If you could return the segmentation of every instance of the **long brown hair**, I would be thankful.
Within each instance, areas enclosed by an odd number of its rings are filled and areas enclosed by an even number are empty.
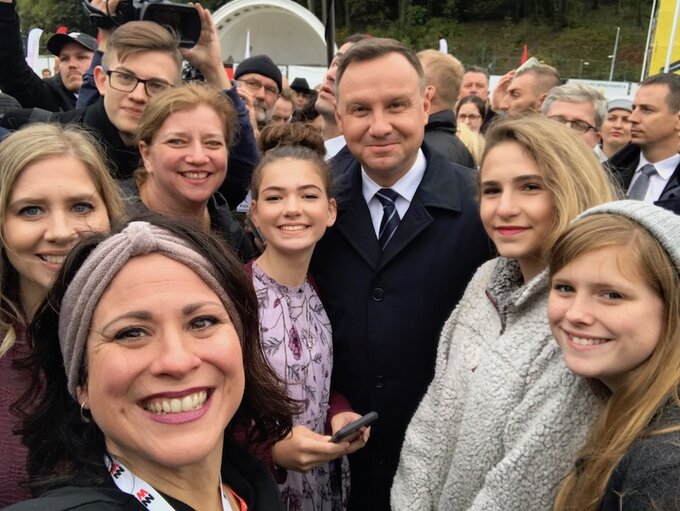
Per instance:
[[[550,252],[549,259],[551,276],[580,256],[605,247],[620,247],[620,263],[625,268],[634,267],[664,303],[663,329],[656,347],[649,359],[628,374],[614,395],[599,380],[590,381],[594,389],[606,402],[605,408],[597,421],[580,453],[578,462],[564,480],[556,499],[554,511],[598,511],[608,481],[615,467],[634,442],[641,437],[680,429],[680,426],[658,430],[648,428],[658,411],[671,401],[680,406],[677,387],[680,380],[680,278],[678,271],[661,245],[650,233],[637,223],[622,216],[597,214],[577,221],[565,231]]]

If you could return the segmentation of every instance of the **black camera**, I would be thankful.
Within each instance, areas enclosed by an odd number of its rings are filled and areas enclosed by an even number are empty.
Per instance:
[[[110,28],[135,20],[153,21],[168,28],[178,36],[180,47],[191,48],[198,42],[201,30],[201,21],[197,11],[193,6],[175,3],[165,0],[120,0],[115,13],[105,13],[93,7],[88,0],[83,0],[83,7],[90,18],[99,28]]]

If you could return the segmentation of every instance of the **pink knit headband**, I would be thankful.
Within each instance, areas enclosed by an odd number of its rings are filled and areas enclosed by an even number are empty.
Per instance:
[[[130,258],[153,253],[158,253],[180,262],[195,272],[217,295],[223,303],[241,340],[242,338],[242,325],[231,300],[217,280],[213,266],[194,250],[185,241],[168,231],[147,222],[132,222],[121,232],[110,237],[98,245],[84,262],[69,285],[62,301],[59,322],[59,338],[68,384],[68,392],[77,399],[76,391],[84,366],[84,357],[93,314],[99,301],[113,279]]]

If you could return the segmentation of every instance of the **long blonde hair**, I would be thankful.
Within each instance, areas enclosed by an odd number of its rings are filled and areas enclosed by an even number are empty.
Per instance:
[[[603,168],[592,150],[588,148],[572,129],[538,114],[514,118],[508,118],[493,125],[486,133],[486,146],[480,166],[483,170],[485,159],[491,150],[501,143],[512,142],[519,144],[536,163],[542,172],[545,185],[551,196],[554,212],[551,228],[543,246],[544,254],[550,249],[560,235],[577,215],[589,208],[618,198],[617,190],[608,173]]]
[[[648,231],[635,222],[622,216],[609,214],[597,214],[577,221],[564,232],[550,252],[549,259],[551,275],[557,272],[579,256],[606,247],[621,247],[619,264],[625,268],[635,268],[664,303],[664,322],[661,336],[650,358],[628,374],[621,386],[614,395],[599,380],[590,381],[595,391],[604,398],[606,405],[579,454],[579,461],[565,478],[557,494],[554,511],[598,511],[608,481],[615,467],[634,442],[644,436],[663,433],[680,428],[649,431],[649,426],[657,412],[671,400],[680,407],[677,387],[680,382],[680,278],[678,271],[661,245]]]
[[[16,181],[23,170],[29,165],[48,158],[65,155],[73,156],[84,164],[107,209],[109,219],[117,220],[123,217],[124,209],[117,186],[111,176],[102,157],[103,151],[93,136],[84,130],[73,125],[65,126],[38,123],[30,125],[8,136],[0,145],[0,336],[3,340],[0,344],[0,356],[4,355],[16,341],[16,334],[12,324],[19,322],[27,322],[20,312],[19,299],[17,295],[16,272],[9,262],[5,250],[4,227],[8,204]]]

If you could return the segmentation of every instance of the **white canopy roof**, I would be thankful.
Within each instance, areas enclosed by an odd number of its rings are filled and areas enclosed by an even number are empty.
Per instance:
[[[245,57],[247,33],[250,32],[250,55],[266,54],[279,65],[326,66],[326,48],[323,24],[309,11],[300,5],[290,0],[232,0],[216,11],[213,16],[219,34],[223,57],[240,63]]]

